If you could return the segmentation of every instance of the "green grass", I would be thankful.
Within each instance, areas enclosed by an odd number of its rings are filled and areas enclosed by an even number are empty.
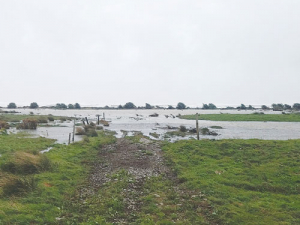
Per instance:
[[[0,114],[0,121],[13,122],[20,122],[21,120],[29,118],[30,119],[37,119],[35,120],[40,121],[46,123],[46,122],[50,116],[35,115],[30,115],[12,114]],[[60,119],[62,117],[55,116],[51,116],[52,117],[56,120]]]
[[[222,121],[264,121],[285,122],[300,122],[300,113],[292,113],[290,114],[200,114],[198,118],[201,120]],[[197,116],[193,115],[184,115],[179,117],[182,119],[195,120]]]
[[[163,149],[167,164],[173,171],[173,175],[167,174],[145,179],[142,183],[136,180],[124,170],[116,171],[100,189],[82,197],[83,190],[89,189],[88,177],[94,161],[101,147],[107,144],[114,143],[116,139],[110,134],[100,131],[97,137],[85,137],[84,141],[68,145],[61,145],[55,144],[53,149],[45,154],[52,164],[51,169],[28,175],[20,174],[10,174],[5,171],[0,170],[0,224],[8,225],[15,224],[115,224],[123,219],[133,224],[231,224],[235,225],[252,224],[300,224],[299,212],[300,208],[300,140],[278,141],[254,140],[191,140],[172,143],[163,142]],[[11,159],[12,155],[19,152],[27,152],[36,154],[41,150],[53,145],[53,140],[28,138],[24,133],[16,135],[0,135],[0,164],[4,163]],[[26,184],[32,182],[34,187],[22,195],[12,196],[1,195],[1,182],[8,174],[11,178],[15,177]],[[131,211],[126,208],[127,203],[123,201],[128,198],[136,201],[139,211]],[[134,143],[139,143],[143,136],[139,134],[133,137],[126,137]],[[140,192],[130,191],[123,191],[131,188]],[[147,149],[143,149],[146,154],[150,153]]]
[[[209,203],[213,208],[212,214],[217,217],[221,224],[300,224],[300,200],[299,196],[300,192],[300,157],[300,140],[278,141],[250,140],[202,140],[200,141],[190,140],[167,144],[163,147],[166,156],[170,161],[180,180],[184,181],[183,185],[187,187],[191,190],[198,190],[205,195]]]
[[[0,224],[58,224],[57,218],[66,218],[64,221],[72,221],[67,218],[75,218],[82,215],[75,210],[81,202],[72,200],[79,187],[85,183],[90,169],[99,149],[102,145],[114,142],[115,138],[111,135],[107,135],[103,132],[99,132],[99,136],[94,138],[86,138],[82,142],[69,145],[55,145],[51,151],[45,154],[52,163],[52,170],[43,172],[28,176],[19,176],[18,179],[34,177],[34,182],[36,187],[25,195],[19,196],[0,196]],[[52,144],[53,140],[42,139],[24,138],[7,135],[3,136],[0,135],[1,154],[9,154],[15,151],[24,151],[33,150],[38,151],[43,149]],[[0,177],[10,175],[6,178],[8,179],[15,175],[1,172]],[[5,157],[0,157],[5,163]],[[0,194],[2,188],[0,186]]]
[[[0,135],[0,154],[2,155],[0,158],[0,163],[9,155],[17,151],[22,151],[35,153],[41,150],[42,150],[46,149],[54,144],[55,140],[51,139],[47,139],[42,137],[37,138],[33,138],[29,135],[26,133],[21,133],[23,132],[16,134],[4,135]]]

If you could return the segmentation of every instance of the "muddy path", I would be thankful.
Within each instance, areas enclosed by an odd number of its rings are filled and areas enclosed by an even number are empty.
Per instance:
[[[176,224],[220,224],[207,216],[212,214],[212,209],[208,203],[203,193],[187,189],[182,186],[180,181],[170,167],[168,166],[161,149],[160,142],[147,139],[143,137],[136,141],[123,138],[118,139],[115,143],[101,147],[97,157],[94,162],[88,181],[88,185],[84,187],[80,190],[80,197],[83,202],[92,202],[98,207],[105,205],[103,210],[98,212],[106,214],[106,208],[113,199],[119,199],[119,204],[125,206],[118,211],[108,216],[105,222],[113,224],[140,224],[143,220],[143,216],[154,220],[155,224],[159,221],[158,215],[165,214],[164,217]],[[124,181],[123,176],[129,181],[122,188],[112,192],[110,190],[120,185]],[[117,177],[113,175],[120,173],[122,171],[121,176]],[[89,198],[94,200],[88,201]]]
[[[131,175],[132,175],[137,182],[142,181],[146,178],[154,176],[158,176],[164,174],[170,175],[170,169],[166,166],[165,166],[162,154],[162,151],[159,144],[152,141],[144,138],[140,139],[140,143],[134,143],[126,139],[123,138],[119,139],[118,138],[116,143],[109,145],[103,147],[99,153],[99,160],[95,163],[93,171],[91,175],[90,180],[92,186],[96,187],[100,187],[106,182],[110,180],[109,175],[114,173],[120,170],[125,170]]]

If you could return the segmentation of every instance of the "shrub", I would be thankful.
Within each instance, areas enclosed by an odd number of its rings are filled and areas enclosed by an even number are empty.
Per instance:
[[[53,116],[48,116],[48,120],[52,122],[53,121],[55,120]]]
[[[96,128],[92,129],[89,129],[86,134],[87,136],[92,137],[97,137],[98,135],[98,134],[95,129]]]
[[[10,127],[8,123],[4,121],[0,121],[0,129],[9,129],[9,127]]]
[[[179,129],[181,132],[186,132],[187,130],[187,128],[185,126],[181,125]]]
[[[201,134],[206,135],[209,133],[209,129],[207,128],[202,128],[201,130]]]
[[[98,126],[97,124],[96,129],[97,130],[103,130],[103,126]]]
[[[68,119],[65,117],[60,117],[60,121],[63,122],[64,122]]]
[[[40,123],[48,123],[48,118],[43,116],[39,116],[41,117],[38,117],[37,122]]]
[[[79,135],[85,135],[86,134],[85,130],[81,127],[76,127],[76,133],[74,134]]]
[[[88,125],[84,127],[85,132],[87,136],[91,137],[95,137],[98,136],[98,135],[95,129],[95,126],[89,125]]]
[[[102,119],[99,121],[103,126],[109,126],[109,123],[106,121]]]
[[[33,119],[25,119],[22,121],[23,122],[17,125],[17,129],[36,129],[38,124],[37,120]]]

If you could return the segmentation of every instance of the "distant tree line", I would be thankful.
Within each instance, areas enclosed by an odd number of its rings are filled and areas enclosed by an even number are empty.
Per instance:
[[[179,102],[176,107],[172,106],[173,105],[168,105],[168,107],[164,107],[156,105],[155,106],[145,102],[145,106],[139,107],[141,106],[137,107],[134,103],[130,102],[127,102],[126,104],[118,106],[117,109],[169,109],[177,109],[181,110],[186,109],[190,109],[183,102]],[[266,110],[282,111],[285,110],[300,110],[300,103],[295,103],[292,105],[285,104],[279,103],[273,103],[271,107],[264,105],[261,106],[261,109]],[[52,106],[48,108],[63,109],[81,109],[81,107],[79,103],[71,104],[66,105],[65,103],[58,103],[54,106]],[[242,104],[236,108],[229,106],[224,109],[252,110],[256,108],[251,105],[246,106],[245,104]],[[203,102],[202,109],[209,109],[214,110],[212,109],[217,109],[216,105],[212,103],[204,104]],[[39,106],[36,102],[32,102],[28,107],[31,109],[35,109],[40,107]],[[8,104],[7,108],[12,109],[18,108],[17,107],[17,105],[13,102],[12,102]],[[106,105],[103,109],[115,109],[116,107],[110,107]],[[43,108],[47,108],[49,107],[45,107]]]
[[[217,107],[212,103],[208,103],[210,104],[203,104],[202,109],[217,109]]]
[[[81,109],[81,107],[79,103],[72,104],[68,104],[68,107],[66,104],[62,103],[57,103],[55,107],[57,109]]]

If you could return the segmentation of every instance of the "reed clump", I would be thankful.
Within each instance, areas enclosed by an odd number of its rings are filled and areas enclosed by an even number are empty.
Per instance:
[[[38,124],[38,121],[35,119],[24,119],[21,123],[17,125],[17,129],[36,129]]]
[[[9,127],[10,127],[8,123],[4,121],[0,121],[0,129],[9,129]]]

